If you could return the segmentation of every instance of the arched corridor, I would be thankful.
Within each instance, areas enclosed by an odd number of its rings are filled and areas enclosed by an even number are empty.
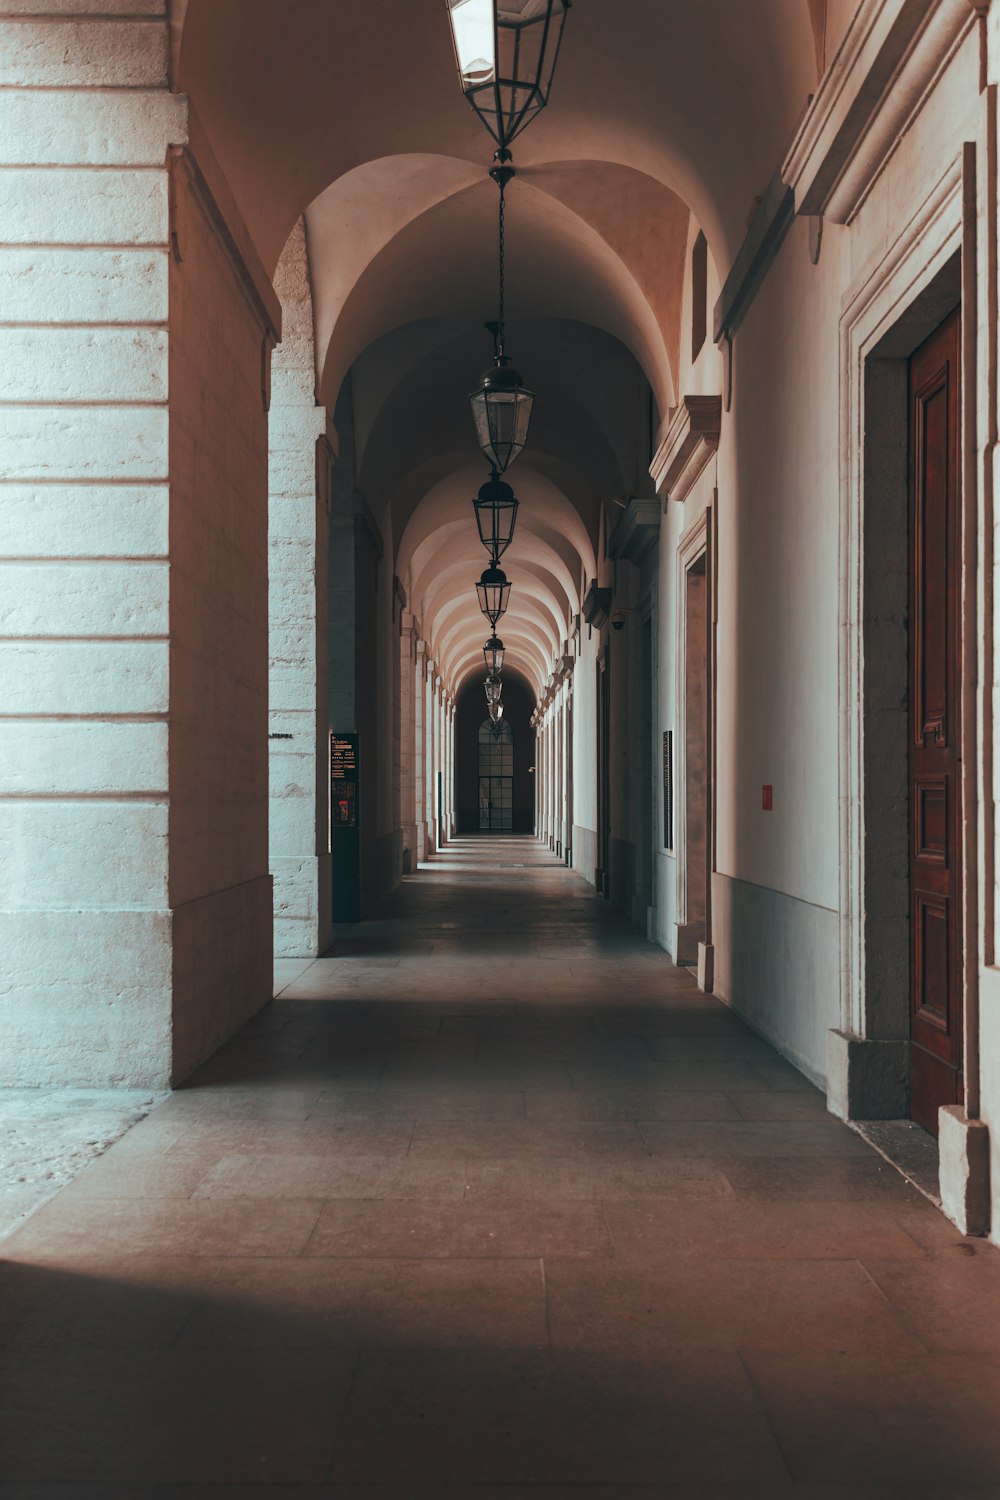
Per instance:
[[[324,1500],[584,1500],[629,1494],[939,1500],[1000,1493],[996,1422],[1000,1080],[997,472],[1000,417],[1000,0],[73,0],[0,0],[0,1290],[0,1500],[219,1500],[219,1493]]]
[[[670,969],[593,890],[532,838],[457,840],[390,899],[376,919],[340,936],[328,957],[307,964],[210,1063],[5,1242],[0,1281],[8,1374],[2,1421],[5,1473],[20,1480],[59,1479],[50,1494],[363,1496],[479,1500],[498,1496],[951,1496],[980,1493],[997,1469],[995,1318],[1000,1282],[994,1251],[963,1239],[926,1199],[825,1108],[824,1097],[687,974]],[[942,1370],[963,1423],[940,1422]],[[103,1406],[117,1411],[109,1445]]]

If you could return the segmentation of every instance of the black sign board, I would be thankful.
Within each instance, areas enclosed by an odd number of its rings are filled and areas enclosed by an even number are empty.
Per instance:
[[[331,768],[331,778],[349,777],[355,777],[357,772],[357,735],[340,735],[331,733],[330,742]]]
[[[333,915],[335,922],[357,922],[360,918],[360,860],[358,735],[350,733],[330,733],[330,803]]]
[[[663,734],[663,760],[662,767],[663,789],[663,845],[666,850],[673,850],[673,730],[665,730]]]

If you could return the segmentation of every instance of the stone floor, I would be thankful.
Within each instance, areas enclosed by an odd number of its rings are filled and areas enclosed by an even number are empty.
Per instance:
[[[0,1088],[0,1240],[66,1184],[142,1118],[167,1095],[148,1091],[49,1088]]]
[[[380,919],[341,937],[331,957],[282,970],[280,997],[193,1079],[108,1150],[4,1242],[0,1279],[0,1500],[523,1500],[737,1500],[937,1500],[1000,1496],[1000,1255],[984,1242],[966,1241],[863,1140],[825,1113],[823,1098],[720,1003],[704,996],[533,840],[464,840],[403,886]]]

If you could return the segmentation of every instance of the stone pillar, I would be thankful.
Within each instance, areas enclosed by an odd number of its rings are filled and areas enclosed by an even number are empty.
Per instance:
[[[424,791],[425,837],[427,857],[433,855],[436,850],[433,783],[434,779],[434,698],[433,687],[435,675],[435,663],[429,658],[426,663],[423,687],[424,711]]]
[[[0,5],[0,277],[2,389],[0,393],[0,590],[4,615],[0,655],[0,930],[6,979],[0,1005],[0,1081],[7,1084],[158,1087],[184,1077],[271,994],[271,889],[267,853],[267,367],[281,312],[204,143],[187,149],[186,101],[168,94],[165,2],[149,0],[140,16],[95,14],[96,5],[64,0],[37,17]]]
[[[535,770],[535,786],[537,786],[538,798],[537,830],[538,837],[542,838],[546,837],[546,721],[542,718],[538,723],[538,764]]]
[[[556,772],[555,776],[556,788],[556,798],[554,828],[554,848],[558,856],[562,856],[562,832],[564,824],[564,722],[563,693],[560,685],[555,727],[556,747]]]
[[[401,616],[399,673],[400,681],[400,809],[403,873],[410,874],[416,871],[418,854],[418,837],[416,823],[416,796],[415,773],[416,751],[415,702],[415,663],[417,634],[413,614],[404,608]]]
[[[543,841],[547,843],[549,832],[549,817],[550,799],[549,776],[549,760],[550,742],[549,725],[547,721],[543,719],[540,743],[541,743],[541,820],[540,835]]]
[[[275,956],[315,957],[333,940],[327,759],[328,683],[327,643],[330,450],[325,409],[316,405],[312,294],[303,220],[293,231],[275,273],[275,289],[282,303],[283,337],[273,357],[269,422],[269,591],[270,861],[274,884]]]
[[[456,764],[456,737],[457,701],[453,696],[450,700],[448,729],[449,765],[447,788],[449,816],[449,829],[452,837],[457,836],[457,822],[455,796]]]
[[[436,850],[441,848],[443,841],[443,834],[439,790],[439,782],[442,766],[442,700],[443,684],[441,674],[435,670],[432,685],[432,754],[431,811],[434,833],[434,846]]]
[[[565,766],[563,855],[567,865],[572,862],[573,827],[574,821],[574,803],[573,724],[573,688],[572,669],[570,665],[565,683],[565,722],[564,726]]]
[[[418,638],[415,642],[414,692],[414,772],[416,852],[418,862],[425,860],[427,855],[426,800],[426,739],[425,726],[426,704],[426,643]]]

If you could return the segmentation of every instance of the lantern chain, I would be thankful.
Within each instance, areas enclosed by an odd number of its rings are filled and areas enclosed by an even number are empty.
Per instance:
[[[499,188],[498,223],[499,298],[498,320],[495,337],[495,352],[498,359],[503,358],[505,339],[505,189],[511,179],[515,174],[515,170],[510,163],[510,151],[503,149],[495,154],[495,163],[488,173]]]
[[[501,176],[499,183],[498,235],[499,257],[499,304],[497,354],[502,357],[504,352],[505,331],[505,181]]]

